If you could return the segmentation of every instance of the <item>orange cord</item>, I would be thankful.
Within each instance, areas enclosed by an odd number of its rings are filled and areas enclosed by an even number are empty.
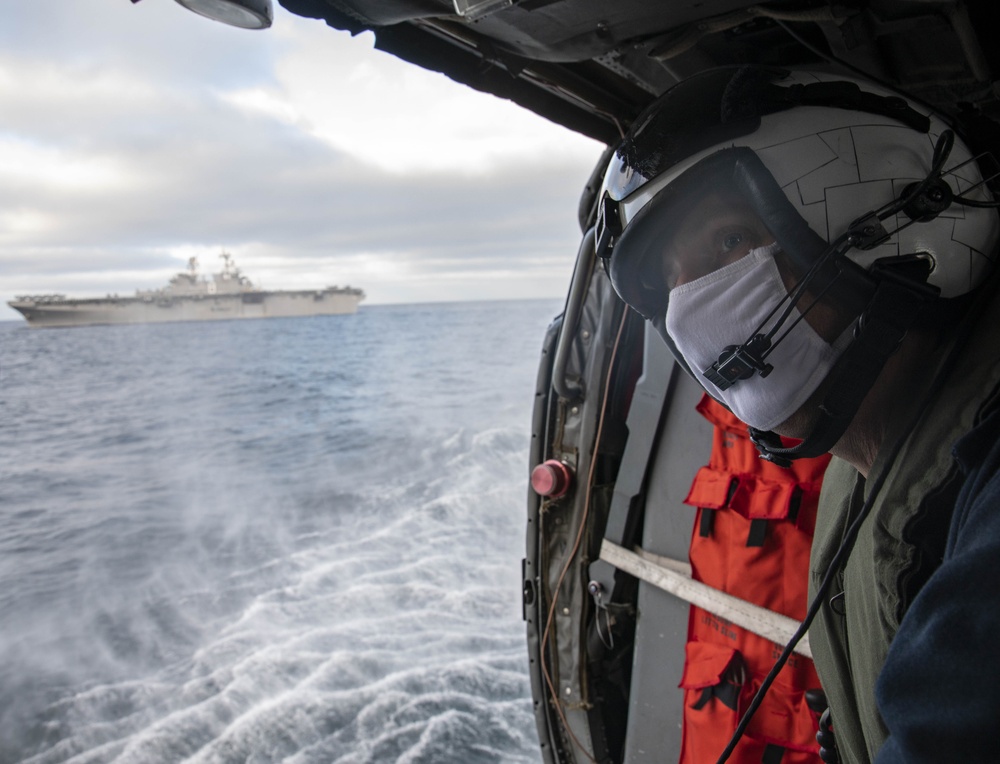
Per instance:
[[[596,457],[601,439],[611,384],[611,379],[617,354],[628,313],[627,309],[623,313],[613,346],[610,359],[591,461],[585,486],[587,491],[582,516],[574,545],[561,571],[556,584],[555,591],[548,613],[540,647],[541,667],[553,704],[565,729],[576,745],[592,763],[597,764],[596,759],[586,751],[571,729],[565,716],[560,698],[547,667],[546,654],[546,647],[554,618],[562,583],[579,549],[589,513],[592,487],[596,465]]]

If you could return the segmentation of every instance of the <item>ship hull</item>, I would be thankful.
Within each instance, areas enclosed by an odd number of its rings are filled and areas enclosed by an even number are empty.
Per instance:
[[[160,299],[146,299],[137,297],[66,300],[54,301],[16,300],[8,304],[21,313],[31,327],[58,327],[179,322],[354,314],[364,295],[358,290],[328,289],[319,291],[294,291],[260,292],[204,296],[185,296]]]

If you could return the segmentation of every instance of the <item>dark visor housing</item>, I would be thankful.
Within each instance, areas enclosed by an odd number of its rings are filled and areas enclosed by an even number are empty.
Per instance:
[[[608,270],[613,285],[623,300],[648,320],[663,315],[666,311],[669,291],[662,275],[663,248],[672,230],[682,222],[693,202],[709,189],[721,187],[741,195],[792,261],[793,270],[800,276],[808,271],[828,246],[794,210],[782,191],[753,150],[742,146],[718,151],[693,165],[660,191],[636,213],[614,242]]]
[[[798,274],[807,273],[828,247],[828,243],[808,226],[754,150],[741,144],[761,127],[761,117],[805,105],[830,106],[886,115],[915,129],[927,131],[929,118],[913,110],[903,99],[863,92],[854,82],[839,81],[783,86],[774,84],[789,75],[785,70],[749,67],[712,70],[678,84],[641,114],[611,159],[597,216],[596,253],[605,260],[613,286],[625,301],[648,320],[663,317],[669,293],[660,273],[663,241],[682,218],[691,198],[711,187],[721,188],[741,194],[776,240]],[[815,276],[828,283],[837,276],[837,290],[855,294],[871,292],[872,284],[862,270],[846,260]]]

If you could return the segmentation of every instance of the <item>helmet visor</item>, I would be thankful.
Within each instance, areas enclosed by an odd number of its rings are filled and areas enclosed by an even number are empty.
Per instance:
[[[789,276],[797,280],[807,272],[828,246],[791,207],[788,199],[752,150],[743,147],[720,150],[692,165],[664,185],[630,220],[615,240],[609,264],[611,280],[622,299],[647,319],[665,312],[670,289],[720,269],[753,249],[777,242],[788,262]]]

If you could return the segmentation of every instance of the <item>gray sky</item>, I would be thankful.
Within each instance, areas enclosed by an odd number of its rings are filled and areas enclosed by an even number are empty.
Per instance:
[[[15,295],[59,292],[74,296],[96,296],[161,286],[195,254],[204,272],[217,269],[219,251],[228,250],[254,282],[269,289],[351,284],[366,289],[369,303],[559,296],[565,293],[579,236],[576,202],[602,147],[504,101],[474,91],[372,49],[371,35],[351,36],[276,8],[273,28],[257,32],[234,29],[192,14],[170,0],[5,0],[0,37],[0,321],[19,318],[5,303]]]

